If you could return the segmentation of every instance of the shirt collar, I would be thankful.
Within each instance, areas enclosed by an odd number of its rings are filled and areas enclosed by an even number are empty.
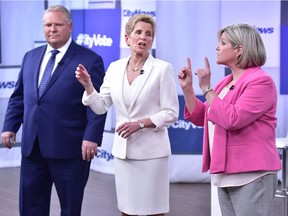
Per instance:
[[[57,49],[59,52],[64,54],[64,52],[65,54],[67,50],[72,41],[72,40],[71,36],[68,41],[64,44],[65,45]],[[47,45],[46,54],[50,53],[50,52],[55,49],[52,47],[48,44]]]

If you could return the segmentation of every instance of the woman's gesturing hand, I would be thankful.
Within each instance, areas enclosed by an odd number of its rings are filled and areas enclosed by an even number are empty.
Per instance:
[[[81,64],[80,63],[76,69],[75,74],[76,79],[82,84],[86,91],[88,95],[92,93],[94,89],[90,76],[85,67]]]
[[[198,76],[199,80],[199,86],[203,92],[208,88],[211,87],[210,81],[211,79],[211,73],[209,61],[207,57],[206,56],[204,60],[205,62],[205,68],[200,68],[196,70],[196,75]]]
[[[193,80],[192,74],[191,63],[189,56],[187,59],[187,66],[182,67],[179,72],[178,75],[178,77],[179,83],[183,91],[188,88],[192,88]]]

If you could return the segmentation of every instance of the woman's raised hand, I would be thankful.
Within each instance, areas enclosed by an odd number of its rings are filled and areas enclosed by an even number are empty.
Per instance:
[[[85,67],[81,64],[80,63],[76,69],[75,74],[76,79],[82,84],[86,91],[88,95],[92,93],[94,89],[90,76]]]
[[[178,77],[179,83],[183,91],[184,91],[188,88],[192,88],[193,81],[191,65],[191,62],[189,57],[187,57],[187,66],[182,67],[180,70],[178,74]]]

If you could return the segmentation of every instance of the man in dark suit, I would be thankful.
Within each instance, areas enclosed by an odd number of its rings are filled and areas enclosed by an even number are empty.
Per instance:
[[[20,182],[20,216],[49,216],[51,189],[54,183],[60,201],[61,211],[61,216],[80,216],[84,190],[89,174],[91,160],[97,152],[97,146],[101,145],[106,115],[97,115],[82,104],[83,87],[75,78],[75,71],[79,63],[83,64],[88,69],[92,79],[93,85],[97,87],[99,91],[105,73],[102,58],[92,51],[76,44],[71,38],[72,24],[71,14],[65,7],[57,5],[49,8],[44,12],[43,21],[44,33],[48,44],[34,49],[25,54],[19,76],[14,91],[9,101],[1,137],[2,143],[10,149],[16,140],[16,134],[22,123],[22,152]],[[52,75],[44,90],[41,81],[45,77],[47,61]],[[57,54],[53,63],[49,60],[55,49]]]

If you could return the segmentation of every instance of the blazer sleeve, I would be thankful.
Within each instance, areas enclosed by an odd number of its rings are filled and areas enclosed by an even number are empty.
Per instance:
[[[153,130],[156,131],[164,127],[166,127],[172,124],[176,121],[178,120],[179,114],[179,105],[177,91],[174,76],[173,68],[171,64],[166,64],[160,69],[164,72],[163,73],[159,70],[158,72],[161,74],[161,78],[159,86],[160,90],[159,92],[160,94],[159,99],[160,97],[160,111],[150,116],[151,120],[156,126],[157,127]]]
[[[2,132],[9,131],[16,133],[19,129],[23,121],[24,108],[23,97],[23,81],[22,79],[23,69],[22,66],[13,92],[9,99],[4,122]],[[25,60],[27,53],[26,54],[23,59],[22,65]]]
[[[94,90],[95,89],[92,93],[93,94],[87,95],[86,91],[83,93],[82,102],[85,106],[89,106],[96,114],[102,114],[106,113],[113,103],[111,96],[110,89],[110,80],[111,72],[114,70],[110,68],[114,65],[111,63],[108,68],[106,74],[105,74],[103,83],[101,86],[100,90],[98,89],[94,86]]]
[[[207,105],[206,101],[205,103],[204,103],[197,98],[196,102],[195,107],[192,113],[189,113],[189,112],[186,106],[184,108],[184,119],[188,120],[189,121],[198,126],[204,126],[205,118],[205,116]]]

